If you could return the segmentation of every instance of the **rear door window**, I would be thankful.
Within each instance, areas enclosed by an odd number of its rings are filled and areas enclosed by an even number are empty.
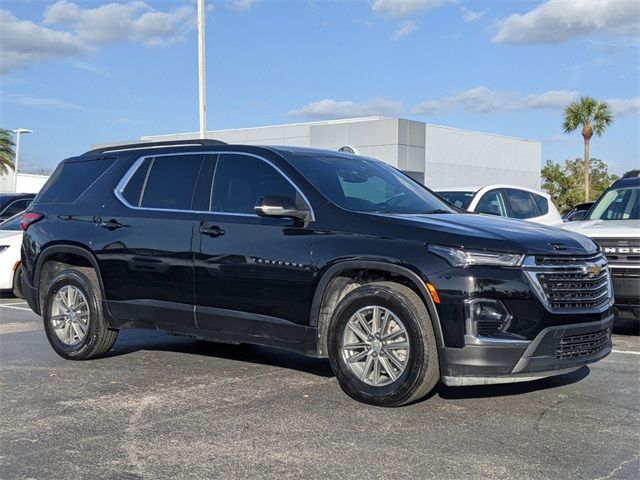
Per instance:
[[[140,197],[139,206],[145,208],[152,208],[176,210],[190,210],[197,180],[202,166],[204,155],[169,155],[151,158],[146,178],[141,178],[143,174],[137,177],[138,171],[132,178],[137,185],[142,179],[142,190]],[[135,198],[135,191],[133,187],[129,198]]]
[[[36,198],[36,203],[74,203],[113,163],[114,159],[99,159],[66,163],[59,166],[40,192]]]
[[[474,210],[477,213],[481,213],[495,215],[504,217],[508,216],[505,199],[501,190],[492,190],[487,192],[482,196]]]
[[[541,215],[531,193],[522,190],[510,189],[506,189],[506,193],[510,209],[510,216],[519,219],[527,219],[539,216]]]

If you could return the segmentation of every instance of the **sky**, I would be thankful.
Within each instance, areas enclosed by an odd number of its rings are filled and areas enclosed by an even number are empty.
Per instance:
[[[467,1],[463,0],[387,0],[337,1],[303,0],[222,0],[207,2],[206,28],[208,129],[212,130],[363,116],[381,115],[541,141],[544,160],[562,161],[583,156],[583,141],[578,131],[569,135],[562,133],[562,109],[582,94],[610,102],[616,119],[605,135],[592,140],[591,155],[606,161],[611,172],[620,174],[640,165],[640,2],[634,0]],[[21,169],[53,168],[62,159],[85,152],[94,143],[136,139],[144,135],[198,131],[196,1],[81,1],[3,0],[0,4],[0,128],[31,128],[35,133],[21,137]]]

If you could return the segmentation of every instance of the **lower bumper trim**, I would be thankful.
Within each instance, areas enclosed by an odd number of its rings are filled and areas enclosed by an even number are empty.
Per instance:
[[[526,382],[566,374],[579,370],[582,366],[568,368],[544,372],[540,372],[521,374],[500,375],[490,376],[444,376],[441,378],[444,384],[448,386],[472,386]]]

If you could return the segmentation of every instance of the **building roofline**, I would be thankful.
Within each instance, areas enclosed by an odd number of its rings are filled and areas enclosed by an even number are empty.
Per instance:
[[[424,124],[428,127],[434,127],[452,130],[470,133],[495,137],[506,138],[534,143],[542,143],[542,140],[536,140],[506,135],[494,133],[471,130],[457,127],[453,127],[434,124],[426,123]]]
[[[262,129],[301,126],[326,125],[344,123],[352,123],[364,121],[391,120],[398,119],[393,117],[375,116],[370,116],[368,117],[356,117],[350,118],[319,121],[303,122],[268,125],[249,127],[243,127],[214,130],[208,130],[206,134],[214,133],[229,132],[241,130],[257,130]],[[200,135],[195,131],[193,132],[188,132],[153,135],[149,135],[140,137],[141,140],[153,139],[179,135]]]

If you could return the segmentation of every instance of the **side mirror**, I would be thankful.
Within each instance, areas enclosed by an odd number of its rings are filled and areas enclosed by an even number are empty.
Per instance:
[[[309,215],[309,211],[305,209],[298,209],[292,199],[288,197],[277,197],[263,197],[258,200],[254,209],[258,216],[267,217],[290,218],[302,220],[306,220]]]

